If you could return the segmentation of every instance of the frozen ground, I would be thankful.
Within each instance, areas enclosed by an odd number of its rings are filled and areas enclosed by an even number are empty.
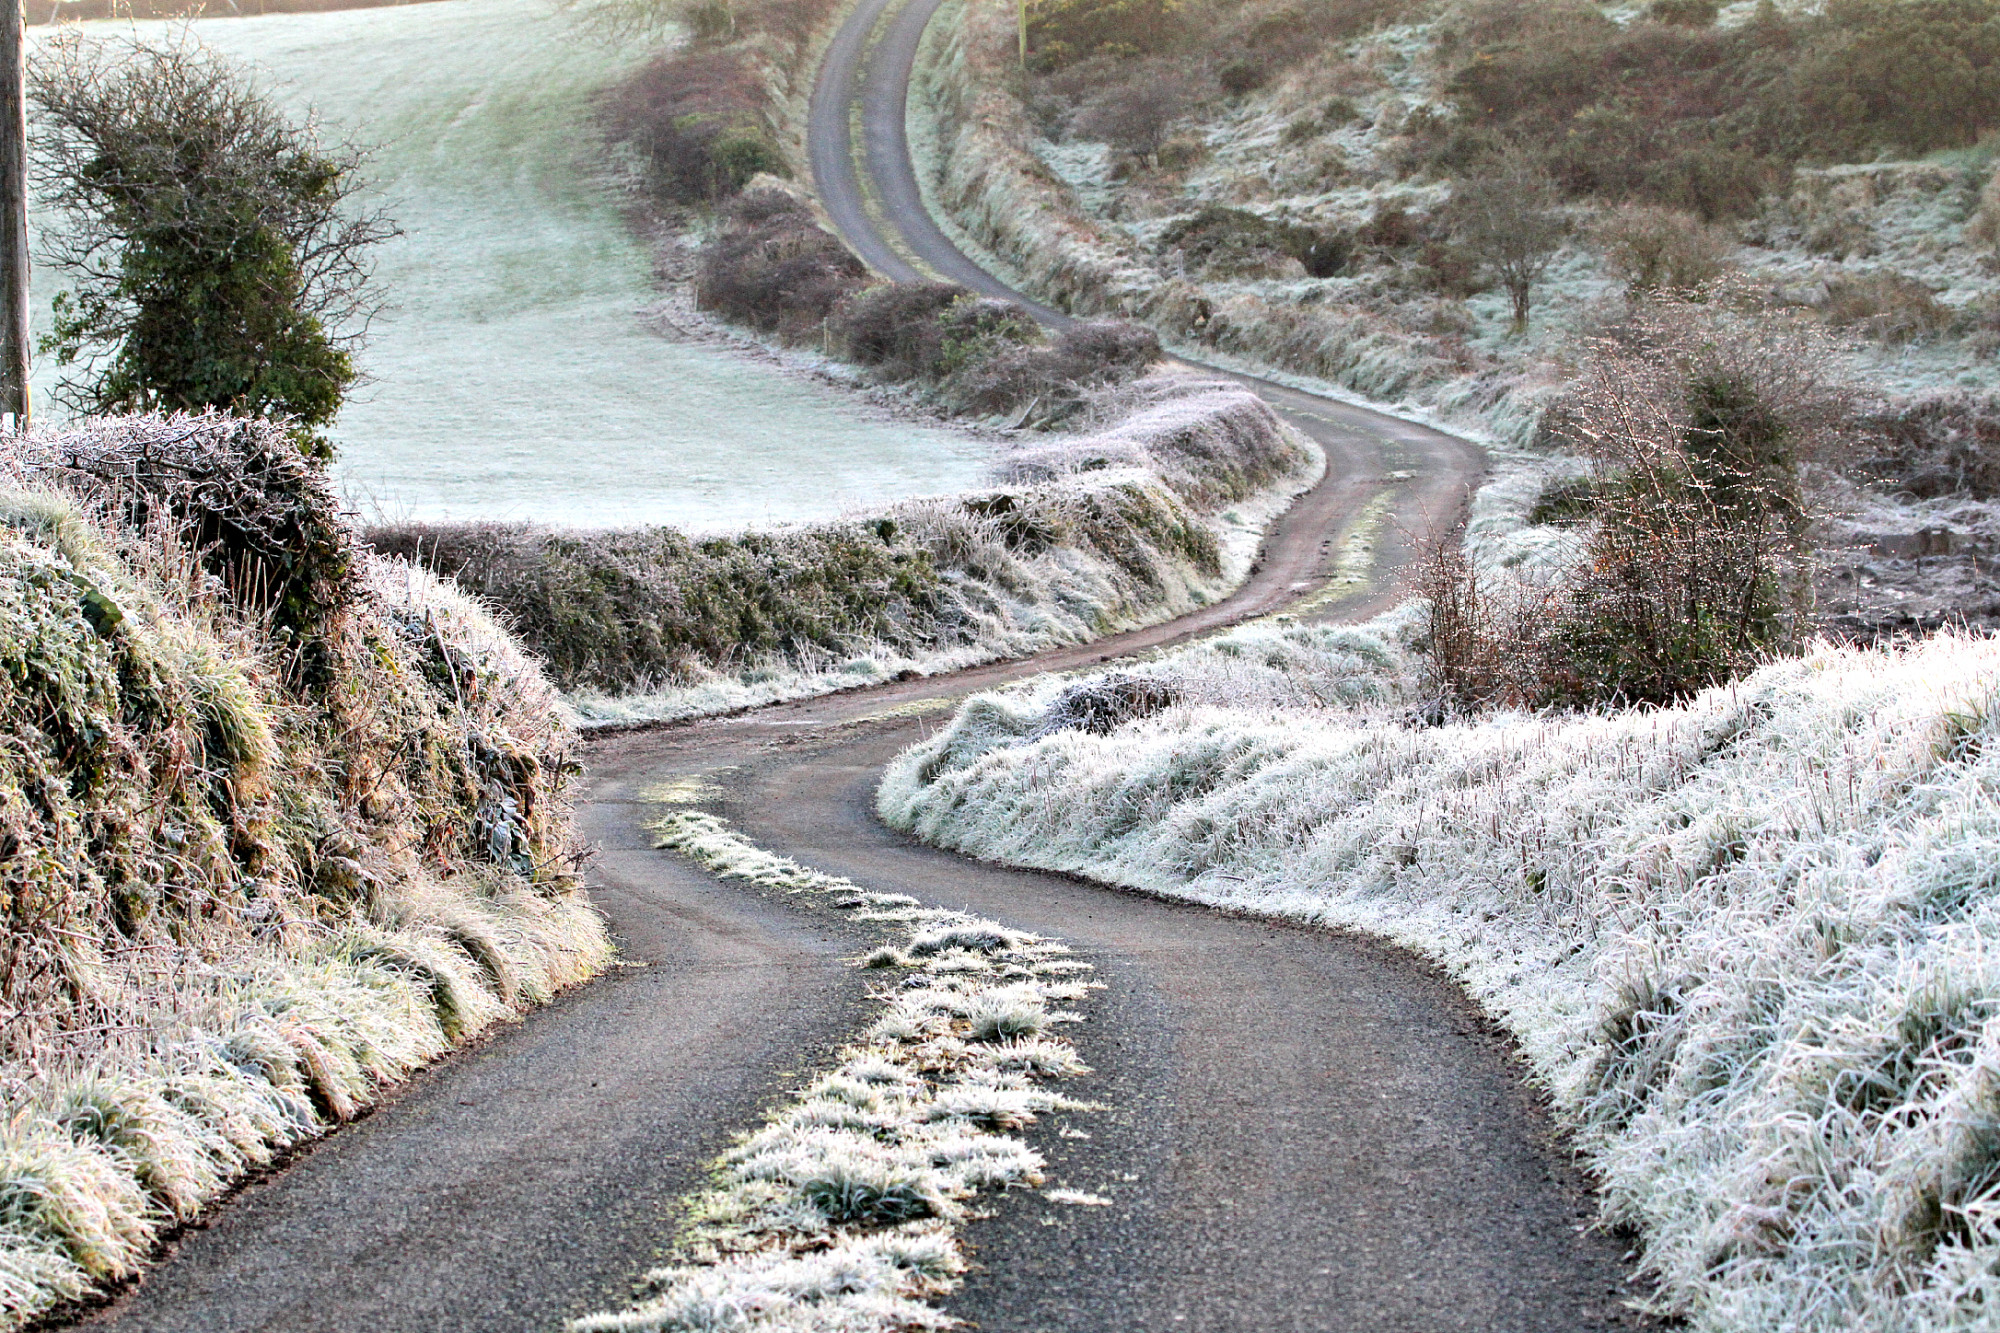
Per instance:
[[[372,171],[406,235],[387,249],[380,268],[394,304],[377,323],[362,362],[371,377],[338,423],[344,479],[361,507],[393,518],[527,518],[592,526],[660,522],[709,529],[830,516],[865,503],[976,486],[987,462],[987,446],[965,435],[898,422],[854,403],[839,390],[790,377],[720,347],[672,342],[649,331],[641,312],[655,299],[648,253],[625,227],[616,198],[599,186],[587,122],[589,96],[632,57],[580,38],[546,0],[446,0],[434,4],[347,12],[198,20],[201,40],[262,69],[285,99],[317,107],[330,130],[381,146]],[[84,24],[89,32],[129,33],[133,24]]]

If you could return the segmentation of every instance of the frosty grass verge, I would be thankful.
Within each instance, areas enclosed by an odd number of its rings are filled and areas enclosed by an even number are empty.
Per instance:
[[[1053,1006],[1081,999],[1095,985],[1078,979],[1090,966],[1069,956],[1068,947],[962,913],[926,908],[907,895],[875,893],[756,848],[715,815],[676,809],[655,824],[659,847],[680,852],[721,877],[828,898],[859,920],[896,924],[908,933],[900,947],[882,946],[862,960],[867,968],[907,970],[899,986],[881,992],[882,1012],[858,1042],[839,1053],[838,1064],[722,1157],[715,1186],[697,1198],[679,1263],[646,1274],[646,1299],[627,1311],[592,1315],[568,1325],[572,1333],[636,1330],[878,1330],[952,1327],[958,1322],[924,1302],[954,1289],[965,1265],[954,1231],[978,1191],[1041,1184],[1042,1157],[1012,1133],[1046,1112],[1084,1106],[1037,1085],[1039,1080],[1089,1072],[1055,1029],[1082,1016]],[[1071,1191],[1050,1191],[1053,1202],[1098,1202]]]
[[[1637,1228],[1661,1306],[1707,1330],[1992,1328],[2000,1296],[2000,640],[1948,634],[1890,650],[1821,646],[1675,708],[1568,717],[1502,716],[1430,727],[1406,723],[1409,616],[1357,628],[1252,626],[1140,669],[1179,696],[1166,710],[1093,735],[1053,682],[968,700],[948,729],[898,758],[877,797],[887,821],[937,844],[999,862],[1074,872],[1175,897],[1380,934],[1442,964],[1513,1033],[1602,1180],[1604,1221]]]
[[[581,730],[702,717],[881,683],[909,673],[934,676],[1171,620],[1230,594],[1248,577],[1268,527],[1325,473],[1325,454],[1307,437],[1283,425],[1258,398],[1236,386],[1199,376],[1158,373],[1107,398],[1102,426],[1084,435],[1059,435],[1016,448],[999,462],[997,492],[905,502],[876,513],[910,532],[936,533],[951,595],[961,610],[963,638],[923,649],[863,642],[840,656],[774,658],[651,692],[610,695],[584,689],[567,697]],[[1212,538],[1219,559],[1214,569],[1199,569],[1185,555],[1128,544],[1113,556],[1085,537],[1035,550],[1009,538],[1003,519],[970,520],[965,500],[997,498],[1026,512],[1044,513],[1060,527],[1078,526],[1086,497],[1159,506]],[[1247,486],[1242,479],[1262,474],[1269,481]]]

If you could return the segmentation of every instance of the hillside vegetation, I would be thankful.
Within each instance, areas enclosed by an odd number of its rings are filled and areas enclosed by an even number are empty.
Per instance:
[[[1077,312],[1136,316],[1191,353],[1314,377],[1513,447],[1561,452],[1558,406],[1592,340],[1618,336],[1663,297],[1709,305],[1746,324],[1805,330],[1835,344],[1854,407],[1847,448],[1816,479],[1824,622],[1848,633],[1882,633],[2000,615],[1991,506],[1966,461],[1991,447],[2000,282],[1993,216],[2000,12],[1984,1],[1823,7],[1598,6],[1525,0],[1293,6],[1250,0],[1141,6],[1050,0],[1033,10],[1029,70],[1017,68],[1013,8],[988,0],[963,0],[942,10],[920,63],[915,131],[934,208],[1028,290]]]
[[[369,1105],[385,1083],[600,967],[609,945],[578,884],[582,853],[566,806],[576,744],[537,668],[473,601],[419,569],[367,553],[341,514],[322,466],[305,459],[282,427],[211,415],[113,419],[9,444],[0,456],[0,877],[7,928],[0,969],[0,1325],[12,1327],[55,1303],[133,1274],[163,1230],[190,1219],[242,1174]]]

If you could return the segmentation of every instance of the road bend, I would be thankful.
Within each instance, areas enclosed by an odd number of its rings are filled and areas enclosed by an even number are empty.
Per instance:
[[[704,1186],[706,1163],[856,1028],[866,1003],[853,924],[772,894],[721,883],[649,845],[650,788],[679,776],[707,777],[716,807],[764,846],[864,884],[1066,939],[1106,983],[1075,1036],[1093,1070],[1076,1089],[1105,1109],[1053,1118],[1035,1131],[1056,1182],[1110,1199],[1103,1208],[1057,1204],[1029,1191],[1000,1196],[967,1233],[976,1267],[946,1308],[991,1333],[1138,1330],[1569,1333],[1624,1325],[1628,1274],[1617,1243],[1589,1229],[1593,1199],[1506,1042],[1448,981],[1417,959],[1357,936],[1223,914],[1062,878],[975,863],[912,843],[874,820],[871,793],[884,763],[974,690],[1168,645],[1301,603],[1318,619],[1355,619],[1392,604],[1409,537],[1452,524],[1483,468],[1479,451],[1451,436],[1352,406],[1240,376],[1328,453],[1327,476],[1276,522],[1244,587],[1182,620],[1038,657],[593,742],[582,819],[602,848],[590,886],[623,951],[610,974],[419,1074],[371,1114],[246,1187],[175,1241],[159,1266],[87,1321],[113,1330],[547,1333],[564,1318],[621,1304],[672,1238],[678,1201]],[[832,44],[812,105],[811,162],[829,214],[856,250],[889,276],[943,275],[1060,323],[1066,316],[1019,296],[957,251],[923,210],[903,126],[911,63],[937,0],[863,0]]]

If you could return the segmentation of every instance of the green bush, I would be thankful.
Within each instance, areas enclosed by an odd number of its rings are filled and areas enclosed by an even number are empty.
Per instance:
[[[1028,0],[1030,60],[1036,70],[1056,70],[1094,56],[1119,58],[1161,52],[1179,42],[1185,30],[1186,15],[1181,0]]]

